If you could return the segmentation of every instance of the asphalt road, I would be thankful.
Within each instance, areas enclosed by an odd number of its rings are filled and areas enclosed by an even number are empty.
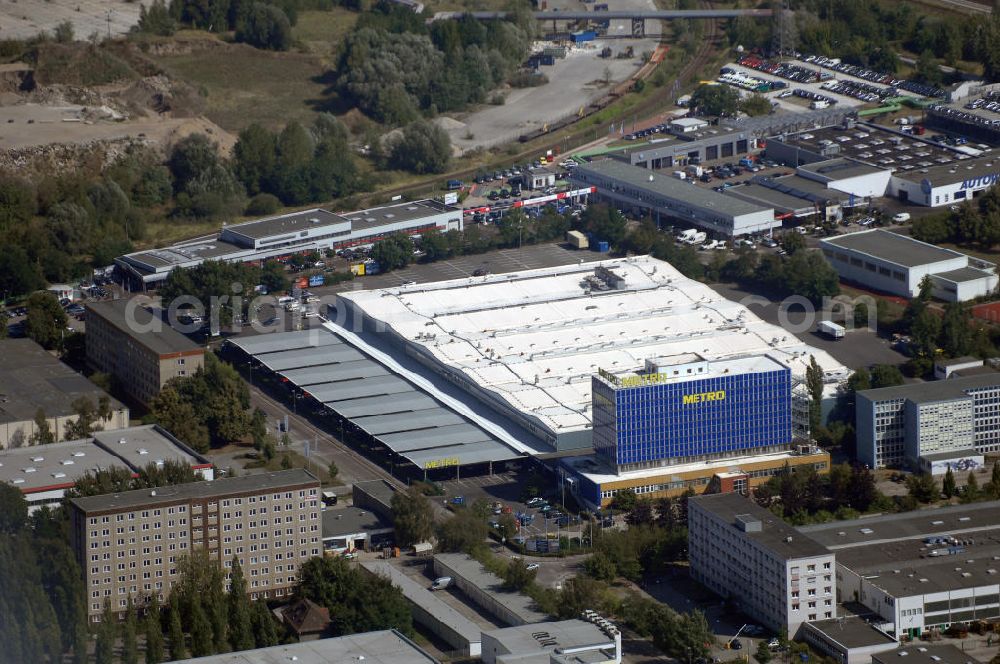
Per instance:
[[[849,331],[843,340],[832,340],[815,332],[817,317],[815,313],[804,308],[800,299],[782,302],[773,302],[742,289],[734,284],[708,284],[712,289],[729,299],[747,304],[748,308],[767,322],[778,325],[801,340],[815,347],[826,351],[845,366],[851,369],[878,364],[901,365],[909,358],[891,348],[889,340],[879,336],[872,329],[860,327],[863,322],[859,321],[855,329]]]

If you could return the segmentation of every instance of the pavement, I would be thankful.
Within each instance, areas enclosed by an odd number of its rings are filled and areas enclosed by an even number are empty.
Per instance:
[[[490,147],[515,140],[521,135],[571,116],[608,93],[616,83],[626,80],[643,66],[642,54],[656,49],[661,29],[659,21],[648,21],[646,39],[622,39],[617,37],[630,34],[631,22],[627,20],[611,20],[607,34],[617,38],[596,40],[571,48],[566,58],[556,60],[556,64],[538,69],[550,80],[544,86],[504,90],[505,103],[501,105],[487,105],[469,114],[456,114],[441,124],[450,136],[452,144],[459,153]],[[657,9],[653,0],[608,0],[609,10]],[[577,0],[548,0],[548,10],[588,10],[588,5]],[[604,60],[598,56],[605,45],[612,48],[613,56]],[[615,58],[630,45],[634,51],[634,58]],[[542,31],[551,31],[551,23],[540,24]],[[565,30],[565,22],[558,25],[560,31]]]

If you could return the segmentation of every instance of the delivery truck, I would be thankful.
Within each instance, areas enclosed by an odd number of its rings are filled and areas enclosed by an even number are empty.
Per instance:
[[[566,233],[567,242],[575,249],[587,249],[589,244],[588,238],[583,232],[572,230]]]
[[[831,321],[821,321],[816,328],[818,332],[832,339],[838,340],[844,338],[846,334],[846,330],[843,326]]]

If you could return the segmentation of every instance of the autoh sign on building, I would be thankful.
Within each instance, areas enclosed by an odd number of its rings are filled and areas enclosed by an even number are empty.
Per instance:
[[[979,177],[963,180],[959,189],[961,190],[984,188],[991,186],[997,183],[1000,178],[1000,172]]]

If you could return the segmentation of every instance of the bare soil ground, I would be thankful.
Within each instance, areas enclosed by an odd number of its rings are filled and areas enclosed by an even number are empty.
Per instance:
[[[139,20],[140,2],[131,3],[120,0],[0,0],[0,39],[25,39],[33,37],[43,31],[52,32],[57,25],[68,20],[73,24],[77,39],[85,39],[95,32],[106,38],[110,29],[111,36],[118,36],[128,32]]]

